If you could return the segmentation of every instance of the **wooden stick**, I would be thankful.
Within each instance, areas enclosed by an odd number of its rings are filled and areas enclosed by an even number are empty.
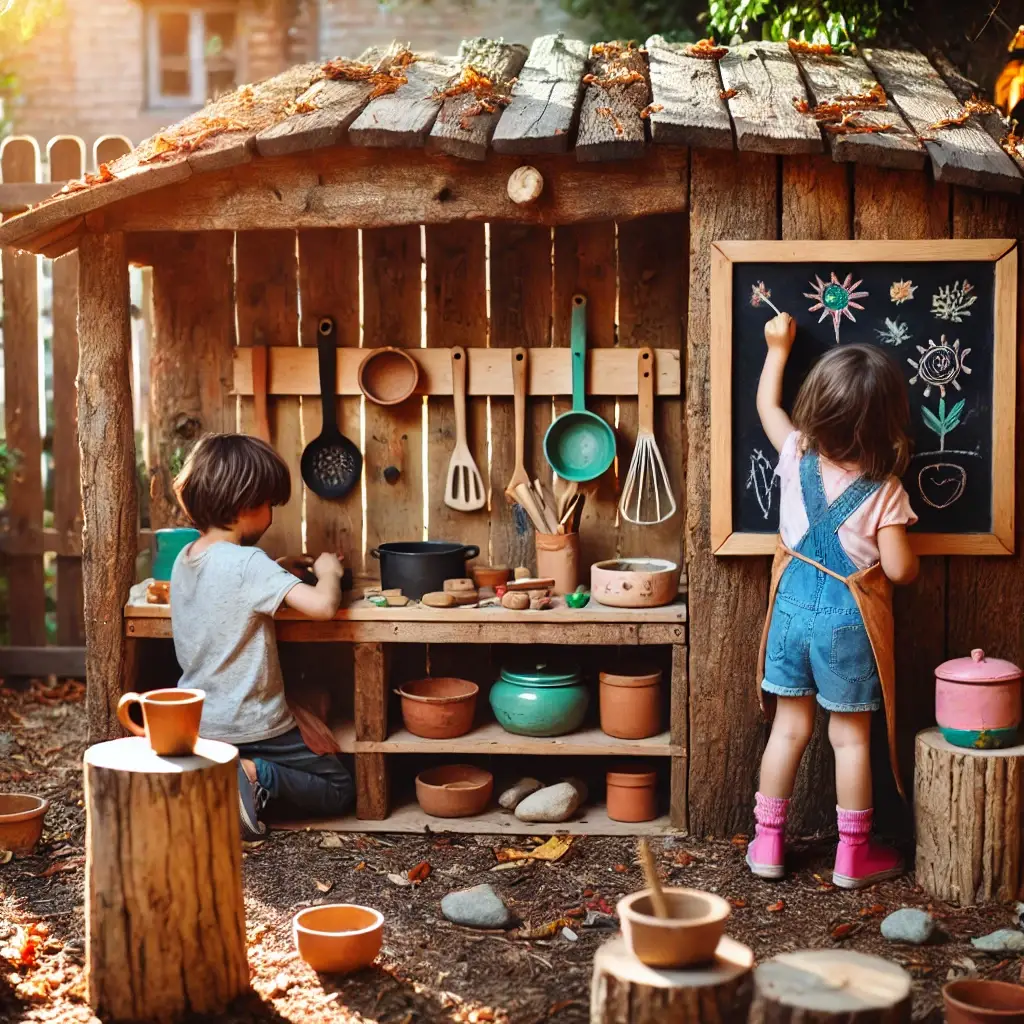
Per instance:
[[[639,850],[641,863],[651,898],[652,905],[657,917],[663,919],[669,919],[671,915],[661,887],[654,858],[646,839],[642,838],[639,841]]]
[[[536,529],[544,534],[548,531],[544,517],[539,509],[532,490],[528,484],[517,484],[514,491],[519,503],[526,512]]]

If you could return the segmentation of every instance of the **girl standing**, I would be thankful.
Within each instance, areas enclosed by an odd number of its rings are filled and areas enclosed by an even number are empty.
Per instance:
[[[842,888],[860,888],[903,872],[899,854],[870,840],[873,811],[870,748],[871,713],[885,703],[893,769],[896,773],[893,706],[894,674],[891,583],[906,584],[915,580],[919,566],[905,529],[917,521],[899,477],[909,460],[909,405],[905,383],[895,363],[879,349],[856,344],[833,349],[816,364],[798,392],[792,419],[781,406],[783,374],[795,335],[795,321],[783,312],[766,325],[767,354],[757,392],[757,408],[765,433],[779,453],[780,503],[780,542],[773,567],[769,609],[759,657],[760,694],[777,705],[763,761],[755,807],[756,833],[746,859],[754,875],[780,879],[784,873],[784,826],[799,763],[812,735],[816,701],[830,713],[828,735],[835,753],[839,843],[833,881]]]

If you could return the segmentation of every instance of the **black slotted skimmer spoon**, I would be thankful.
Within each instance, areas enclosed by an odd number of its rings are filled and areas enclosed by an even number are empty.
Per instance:
[[[338,499],[349,493],[360,479],[363,458],[357,446],[338,430],[336,414],[336,389],[337,355],[335,321],[328,316],[319,320],[317,341],[322,412],[322,429],[320,434],[306,446],[301,458],[301,474],[306,486],[323,499]]]

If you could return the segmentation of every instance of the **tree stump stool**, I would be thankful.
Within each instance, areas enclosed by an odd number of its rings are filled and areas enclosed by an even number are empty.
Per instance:
[[[884,959],[851,951],[826,949],[782,954],[760,965],[754,973],[755,995],[750,1020],[752,1024],[857,1024],[908,1024],[911,1020],[911,977],[902,968]]]
[[[916,879],[919,886],[934,897],[962,906],[1015,900],[1021,892],[1021,770],[1024,763],[1024,747],[984,750],[955,747],[943,738],[937,727],[920,732],[916,739],[915,772]]]
[[[752,997],[752,975],[753,955],[749,948],[727,937],[719,944],[715,963],[691,969],[667,970],[648,967],[632,954],[623,938],[619,936],[603,945],[595,955],[592,979],[590,1022],[594,1024],[739,1024],[746,1021]]]
[[[86,816],[86,975],[89,1002],[96,1015],[104,1019],[167,1022],[189,1013],[215,1014],[248,988],[238,803],[237,752],[232,745],[200,739],[191,757],[159,758],[142,737],[100,743],[86,750],[84,760]]]

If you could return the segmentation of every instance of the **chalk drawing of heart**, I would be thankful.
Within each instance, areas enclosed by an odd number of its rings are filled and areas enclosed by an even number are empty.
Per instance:
[[[941,462],[922,467],[918,475],[918,484],[923,500],[930,506],[937,509],[943,509],[955,503],[963,494],[967,483],[967,475],[965,470],[957,464]]]

